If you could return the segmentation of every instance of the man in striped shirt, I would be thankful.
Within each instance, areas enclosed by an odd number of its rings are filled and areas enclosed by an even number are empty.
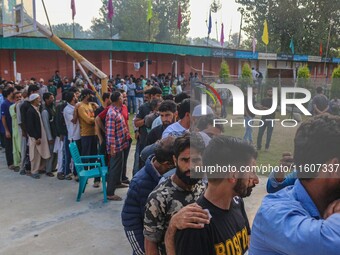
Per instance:
[[[124,151],[129,145],[130,136],[128,128],[126,123],[122,114],[123,96],[120,92],[113,92],[111,96],[112,105],[110,107],[107,113],[105,127],[106,125],[106,131],[107,151],[110,156],[110,165],[107,178],[107,198],[110,200],[121,201],[122,198],[114,194],[117,187],[120,183],[124,161]]]

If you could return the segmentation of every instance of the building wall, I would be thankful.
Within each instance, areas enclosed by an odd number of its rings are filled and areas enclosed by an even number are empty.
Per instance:
[[[134,69],[134,62],[142,62],[148,59],[153,61],[149,68],[148,76],[171,72],[173,61],[177,60],[177,66],[178,74],[184,72],[188,78],[190,72],[197,72],[201,77],[202,73],[202,67],[204,67],[204,76],[218,76],[220,68],[221,57],[194,56],[173,54],[151,53],[132,52],[120,51],[112,51],[112,74],[114,78],[118,73],[122,77],[133,74],[136,78],[142,75],[146,76],[146,64],[138,70]],[[73,59],[63,51],[59,50],[36,50],[22,49],[18,50],[6,49],[0,50],[0,76],[5,79],[10,80],[14,80],[14,71],[13,62],[14,56],[16,56],[17,72],[21,74],[21,80],[28,79],[35,77],[36,79],[43,78],[47,81],[54,74],[55,70],[59,70],[62,77],[66,76],[70,78],[73,77]],[[110,52],[106,50],[100,51],[89,51],[80,51],[78,52],[109,76],[110,74]],[[252,67],[258,68],[266,78],[266,60],[258,60],[236,59],[227,59],[230,70],[230,74],[234,76],[241,74],[241,70],[244,63],[248,63]],[[311,75],[313,79],[324,79],[326,70],[330,78],[333,69],[337,64],[327,63],[325,70],[324,63],[316,63],[310,62],[308,65],[311,71]],[[306,63],[301,62],[283,61],[268,61],[268,66],[275,69],[294,69],[301,65]]]
[[[138,78],[141,74],[146,75],[146,65],[139,69],[138,71],[134,69],[134,62],[141,62],[150,59],[152,63],[149,67],[149,77],[153,74],[167,73],[172,71],[172,65],[173,61],[177,60],[177,66],[178,74],[184,72],[187,77],[190,72],[197,72],[201,77],[202,71],[202,63],[204,63],[204,76],[218,76],[220,67],[221,59],[213,57],[207,57],[187,56],[171,54],[128,52],[112,52],[112,71],[113,77],[120,73],[121,77],[132,74]],[[14,51],[16,56],[17,72],[21,74],[22,80],[29,79],[34,76],[37,79],[42,78],[46,81],[51,78],[55,70],[59,70],[62,77],[73,77],[73,67],[72,58],[64,52],[60,50],[0,50],[0,76],[8,80],[14,80],[14,72],[13,65]],[[78,52],[101,70],[108,75],[110,74],[110,51],[80,51]],[[238,75],[238,59],[228,59],[227,61],[232,75]]]

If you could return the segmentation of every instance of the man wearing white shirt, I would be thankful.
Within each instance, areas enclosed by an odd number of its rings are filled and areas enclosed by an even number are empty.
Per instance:
[[[192,105],[194,101],[193,101],[189,99],[185,99],[179,106],[178,113],[178,115],[180,119],[179,121],[172,124],[165,129],[162,135],[162,139],[163,139],[169,136],[174,136],[176,137],[181,136],[187,131],[189,131],[191,118],[190,109],[193,105]]]
[[[65,99],[67,103],[66,107],[64,109],[63,113],[68,134],[68,141],[71,142],[76,142],[77,146],[80,151],[80,138],[81,140],[80,133],[80,127],[79,120],[74,121],[74,114],[75,106],[78,101],[78,100],[74,92],[67,92]],[[72,179],[69,173],[64,172],[64,176],[65,174],[65,179]],[[71,158],[70,155],[66,155],[66,162],[69,163]]]

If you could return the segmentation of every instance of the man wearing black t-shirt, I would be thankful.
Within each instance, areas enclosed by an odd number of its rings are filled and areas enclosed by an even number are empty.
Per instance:
[[[238,171],[233,171],[209,178],[207,188],[203,195],[198,199],[197,204],[202,208],[209,211],[211,217],[210,223],[205,225],[202,229],[188,228],[183,230],[177,231],[175,238],[175,247],[177,255],[192,254],[198,255],[225,254],[245,254],[249,246],[250,227],[244,206],[242,198],[250,195],[254,186],[258,183],[258,177],[252,171],[242,172],[242,167],[246,166],[250,167],[255,165],[257,154],[255,148],[247,143],[247,142],[237,138],[222,136],[218,136],[211,140],[203,155],[203,166],[233,166]],[[167,253],[172,255],[172,252]]]
[[[267,135],[266,139],[265,150],[269,149],[271,139],[274,127],[275,111],[271,114],[262,116],[261,121],[262,119],[263,124],[259,129],[257,140],[257,150],[261,150],[262,146],[262,138],[266,129],[267,129]],[[267,97],[262,100],[261,104],[261,108],[264,110],[270,109],[271,108],[273,103],[272,94],[272,88],[268,88],[267,91]]]
[[[134,120],[134,124],[137,129],[138,127],[138,132],[139,134],[136,147],[137,145],[140,153],[144,148],[146,146],[147,136],[148,135],[146,125],[145,127],[145,122],[144,118],[151,112],[150,102],[147,102],[140,106],[140,107],[136,116],[136,119]],[[156,87],[154,87],[148,90],[148,94],[150,94],[150,101],[154,99],[161,99],[162,93],[161,89]],[[144,163],[141,161],[139,161],[139,168],[138,170],[144,166]]]

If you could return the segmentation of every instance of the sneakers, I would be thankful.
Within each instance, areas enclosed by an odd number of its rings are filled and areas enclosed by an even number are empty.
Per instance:
[[[93,187],[95,188],[99,188],[100,186],[100,182],[96,181],[95,183],[94,181]]]
[[[7,167],[11,170],[14,170],[15,168],[15,166],[13,165],[11,165]]]
[[[20,170],[19,174],[22,175],[26,175],[26,171],[24,170]]]

